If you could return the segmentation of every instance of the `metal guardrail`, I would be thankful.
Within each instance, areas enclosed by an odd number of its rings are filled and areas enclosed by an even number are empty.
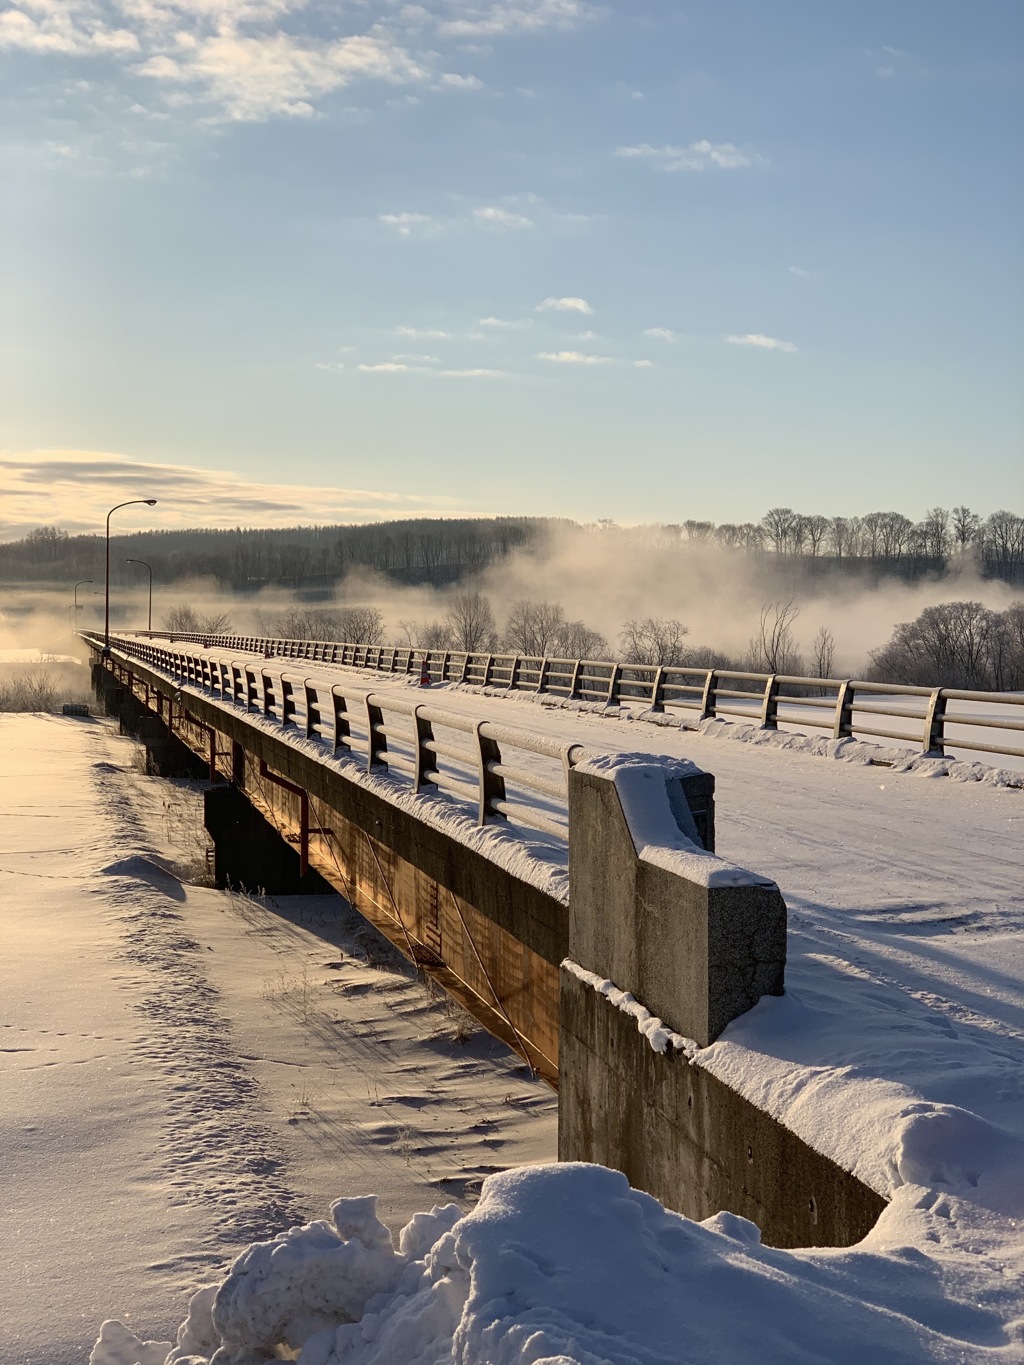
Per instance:
[[[345,751],[363,762],[367,773],[386,772],[408,781],[413,791],[424,796],[444,791],[476,805],[478,825],[504,820],[542,832],[564,842],[568,837],[567,771],[587,753],[584,746],[412,701],[392,693],[378,693],[319,680],[244,659],[211,657],[210,653],[159,645],[149,638],[111,636],[111,648],[123,657],[160,670],[178,685],[190,685],[252,713],[275,720],[283,728],[295,727],[304,738],[321,741],[332,756]],[[508,761],[509,749],[542,759],[539,772]],[[83,638],[102,648],[103,636],[83,631]]]
[[[1024,733],[1024,694],[981,692],[939,687],[929,688],[846,679],[828,679],[716,669],[629,664],[615,662],[422,649],[349,643],[277,639],[273,637],[142,632],[139,637],[254,653],[267,658],[297,659],[391,674],[416,674],[425,663],[431,681],[465,683],[547,694],[611,705],[637,701],[655,711],[674,709],[695,713],[698,719],[726,716],[757,722],[764,729],[777,729],[780,723],[823,730],[836,739],[864,736],[919,744],[922,752],[942,756],[947,748],[1023,759],[1024,749],[1002,742],[986,742],[994,732]],[[949,738],[947,727],[954,725],[980,730],[984,738]],[[910,723],[902,731],[878,724],[886,720]],[[996,708],[1019,708],[1019,717],[997,714]],[[974,710],[950,708],[950,702],[973,706]]]

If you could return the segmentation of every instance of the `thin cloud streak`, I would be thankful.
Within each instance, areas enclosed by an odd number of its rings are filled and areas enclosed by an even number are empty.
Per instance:
[[[230,472],[132,459],[112,453],[74,450],[45,450],[26,452],[0,452],[0,479],[4,488],[4,510],[0,538],[15,539],[37,526],[56,524],[72,533],[102,532],[107,511],[117,502],[135,498],[157,497],[157,507],[125,509],[118,520],[123,529],[152,528],[165,529],[199,525],[229,527],[240,525],[286,526],[301,523],[358,522],[426,515],[451,515],[466,508],[460,500],[429,494],[400,494],[382,491],[265,483],[244,478]]]
[[[549,296],[536,306],[536,312],[575,312],[584,315],[592,315],[594,311],[588,301],[580,297],[572,296]]]
[[[745,152],[732,143],[713,143],[705,138],[683,146],[666,145],[659,147],[644,143],[616,148],[614,154],[617,158],[647,160],[664,172],[698,172],[710,168],[732,170],[767,164],[766,159],[755,152]]]
[[[725,340],[731,344],[746,347],[792,353],[797,351],[797,347],[794,343],[763,334],[728,335]]]

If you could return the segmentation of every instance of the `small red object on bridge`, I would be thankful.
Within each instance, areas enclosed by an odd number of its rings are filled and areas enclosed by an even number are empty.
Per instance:
[[[432,687],[432,682],[430,676],[428,665],[427,655],[425,653],[421,662],[421,667],[419,683],[419,687]]]

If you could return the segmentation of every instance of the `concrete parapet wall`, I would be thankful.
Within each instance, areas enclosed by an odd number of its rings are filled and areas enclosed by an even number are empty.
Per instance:
[[[664,766],[617,756],[603,764],[586,763],[569,772],[570,850],[569,956],[588,970],[613,980],[676,1030],[703,1047],[716,1039],[728,1023],[753,1006],[763,994],[782,994],[786,951],[786,906],[775,883],[727,863],[702,847],[682,789],[693,765]]]
[[[699,1221],[725,1209],[756,1222],[766,1243],[779,1247],[852,1245],[866,1235],[886,1205],[884,1199],[702,1068],[698,1051],[694,1058],[671,1046],[658,1053],[638,1029],[636,1020],[568,968],[562,967],[560,997],[559,1159],[597,1162],[622,1171],[635,1187],[649,1192],[671,1208]]]

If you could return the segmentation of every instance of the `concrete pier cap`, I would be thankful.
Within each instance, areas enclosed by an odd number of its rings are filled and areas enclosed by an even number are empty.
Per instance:
[[[731,1020],[748,1011],[765,994],[783,994],[786,953],[786,905],[774,881],[728,862],[704,846],[693,810],[713,787],[713,779],[688,760],[652,760],[650,754],[617,753],[585,756],[569,771],[569,958],[587,971],[606,978],[629,993],[676,1032],[704,1047],[715,1040]]]

